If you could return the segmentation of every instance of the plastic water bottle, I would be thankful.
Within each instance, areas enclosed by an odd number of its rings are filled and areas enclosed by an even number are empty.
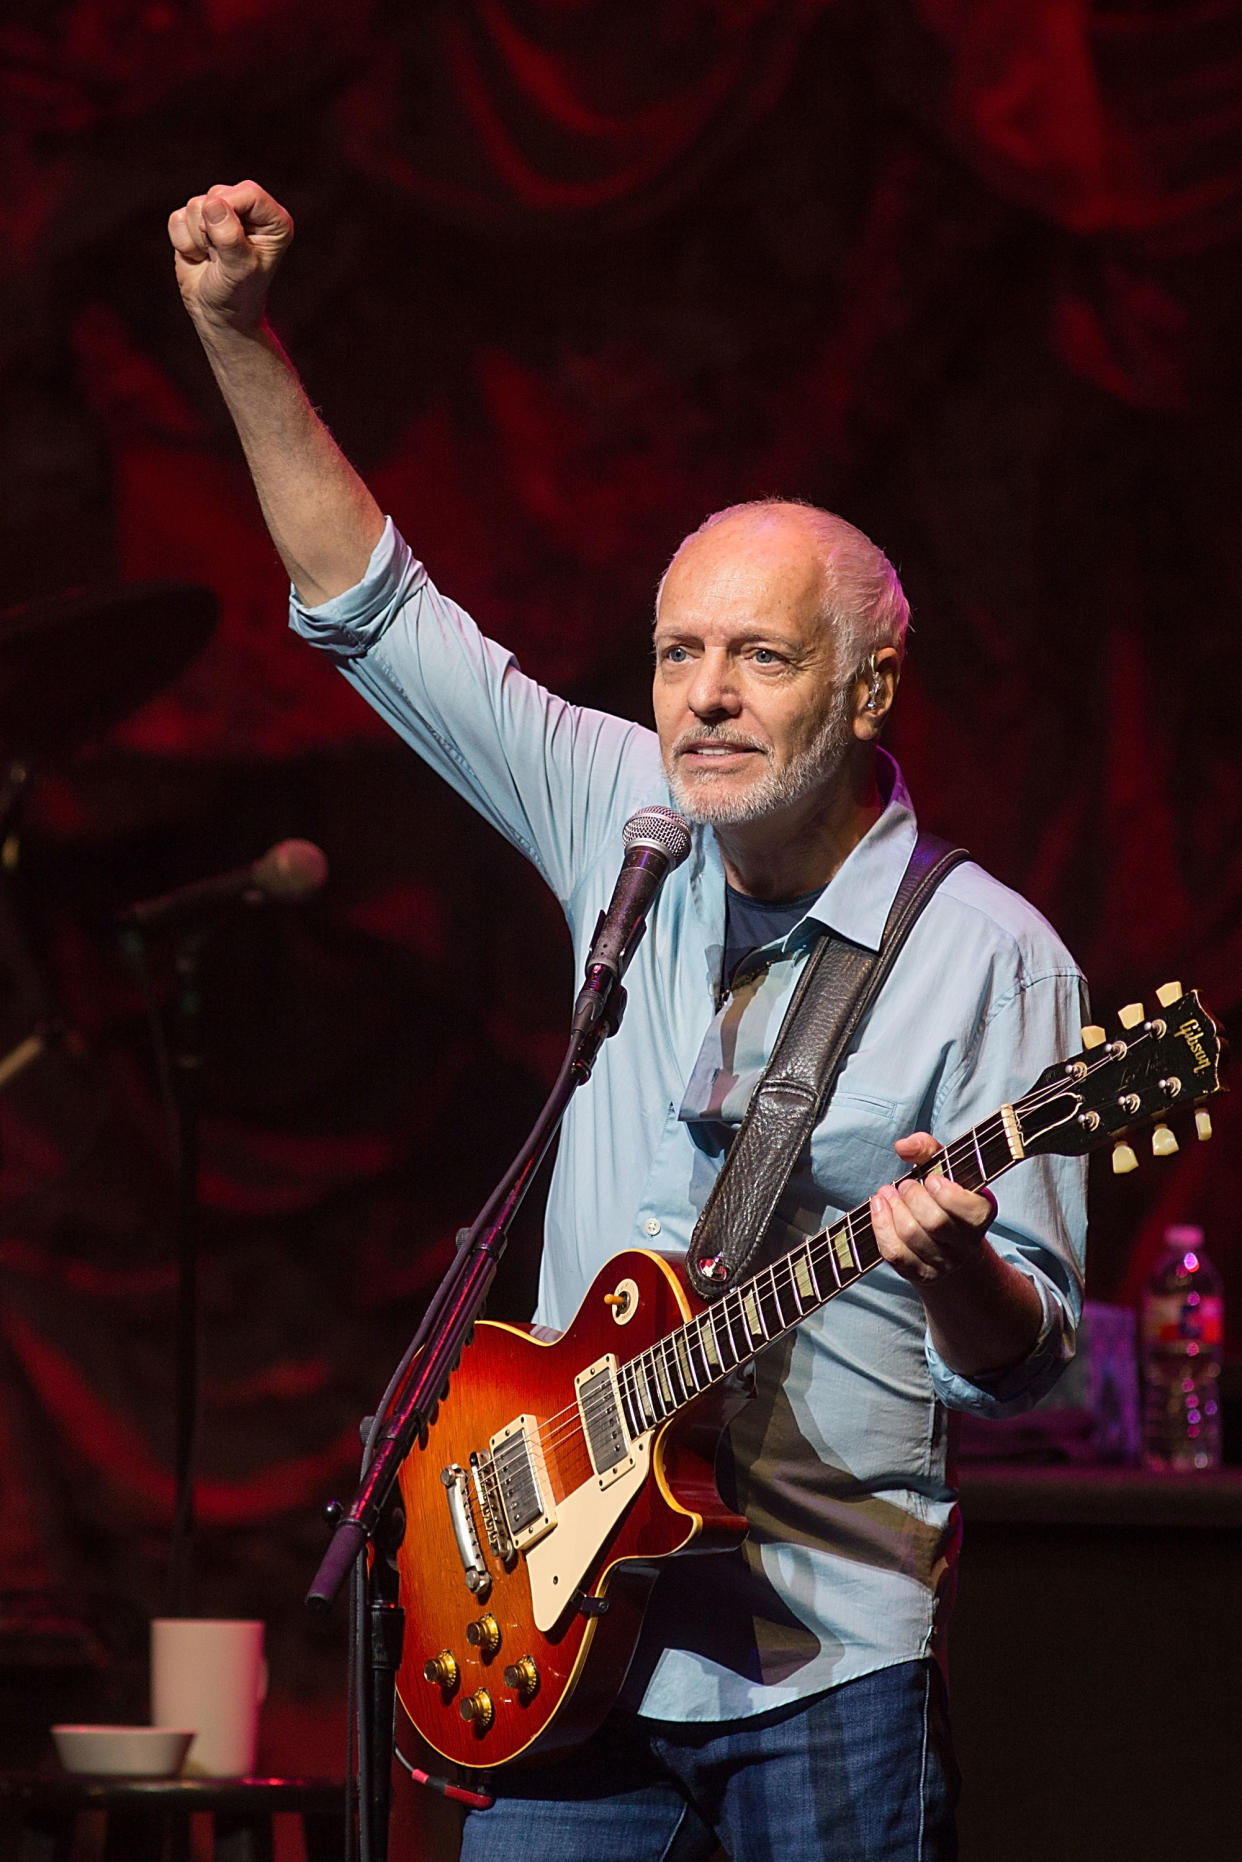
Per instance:
[[[1166,1229],[1163,1248],[1154,1265],[1143,1294],[1140,1325],[1144,1388],[1142,1440],[1144,1466],[1153,1470],[1216,1469],[1220,1464],[1219,1382],[1223,1342],[1223,1306],[1220,1277],[1204,1255],[1202,1229],[1181,1224]]]

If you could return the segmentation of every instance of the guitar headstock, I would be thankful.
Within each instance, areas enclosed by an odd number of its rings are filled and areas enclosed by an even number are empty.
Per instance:
[[[1141,1003],[1132,1004],[1118,1013],[1119,1033],[1111,1039],[1104,1027],[1083,1028],[1084,1049],[1079,1055],[1048,1068],[1029,1093],[1012,1107],[1023,1154],[1083,1155],[1114,1138],[1113,1169],[1120,1174],[1137,1168],[1137,1155],[1125,1138],[1135,1127],[1155,1121],[1151,1147],[1157,1157],[1178,1151],[1178,1141],[1165,1119],[1175,1111],[1194,1106],[1196,1135],[1203,1140],[1211,1136],[1211,1121],[1203,1102],[1222,1089],[1219,1075],[1222,1052],[1219,1028],[1194,991],[1183,992],[1180,983],[1167,983],[1157,991],[1158,1013],[1148,1018]]]

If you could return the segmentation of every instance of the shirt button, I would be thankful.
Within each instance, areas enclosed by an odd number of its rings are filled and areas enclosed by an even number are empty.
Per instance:
[[[658,1218],[652,1217],[645,1220],[643,1225],[645,1233],[649,1236],[654,1237],[661,1233],[661,1223]]]

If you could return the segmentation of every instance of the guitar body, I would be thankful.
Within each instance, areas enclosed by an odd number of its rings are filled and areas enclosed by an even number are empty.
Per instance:
[[[407,1457],[398,1476],[407,1523],[397,1560],[406,1624],[398,1697],[418,1732],[440,1754],[462,1766],[489,1768],[577,1743],[589,1735],[616,1699],[632,1656],[649,1592],[662,1561],[679,1552],[733,1549],[746,1533],[745,1521],[722,1505],[713,1476],[714,1445],[730,1410],[711,1392],[630,1443],[621,1463],[600,1473],[601,1459],[589,1453],[578,1381],[595,1365],[643,1352],[702,1309],[673,1259],[636,1249],[615,1257],[598,1276],[568,1331],[552,1345],[538,1343],[522,1327],[480,1323],[424,1442]],[[503,1485],[504,1513],[488,1504],[488,1463]],[[509,1537],[506,1526],[530,1515],[532,1522]]]
[[[734,1372],[881,1262],[866,1203],[703,1307],[673,1258],[639,1249],[622,1253],[602,1269],[565,1336],[546,1346],[516,1326],[480,1324],[420,1449],[408,1455],[398,1474],[407,1523],[397,1562],[407,1622],[397,1693],[413,1725],[431,1747],[457,1765],[486,1769],[571,1746],[593,1732],[619,1693],[637,1641],[647,1598],[662,1561],[679,1553],[732,1549],[745,1536],[746,1522],[723,1506],[712,1470],[719,1431],[736,1405]],[[1211,1135],[1205,1101],[1220,1089],[1218,1028],[1195,994],[1172,981],[1157,991],[1158,1012],[1145,1020],[1141,1003],[1120,1012],[1121,1035],[1109,1041],[1103,1028],[1084,1028],[1084,1051],[1046,1069],[1030,1090],[909,1173],[916,1178],[935,1170],[973,1191],[1034,1154],[1083,1155],[1114,1138],[1114,1168],[1134,1168],[1134,1153],[1119,1140],[1139,1122],[1193,1106],[1198,1137]],[[1157,1125],[1152,1147],[1161,1155],[1177,1147],[1169,1129]]]

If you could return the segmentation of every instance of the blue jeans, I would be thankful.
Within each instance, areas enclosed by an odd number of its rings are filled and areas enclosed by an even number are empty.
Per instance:
[[[933,1662],[917,1661],[878,1671],[773,1713],[724,1724],[688,1725],[643,1721],[617,1710],[587,1746],[551,1765],[492,1775],[496,1806],[467,1815],[461,1855],[468,1862],[707,1862],[720,1843],[734,1862],[789,1862],[819,1856],[837,1862],[952,1862],[957,1853],[953,1819],[956,1783],[941,1675]]]

